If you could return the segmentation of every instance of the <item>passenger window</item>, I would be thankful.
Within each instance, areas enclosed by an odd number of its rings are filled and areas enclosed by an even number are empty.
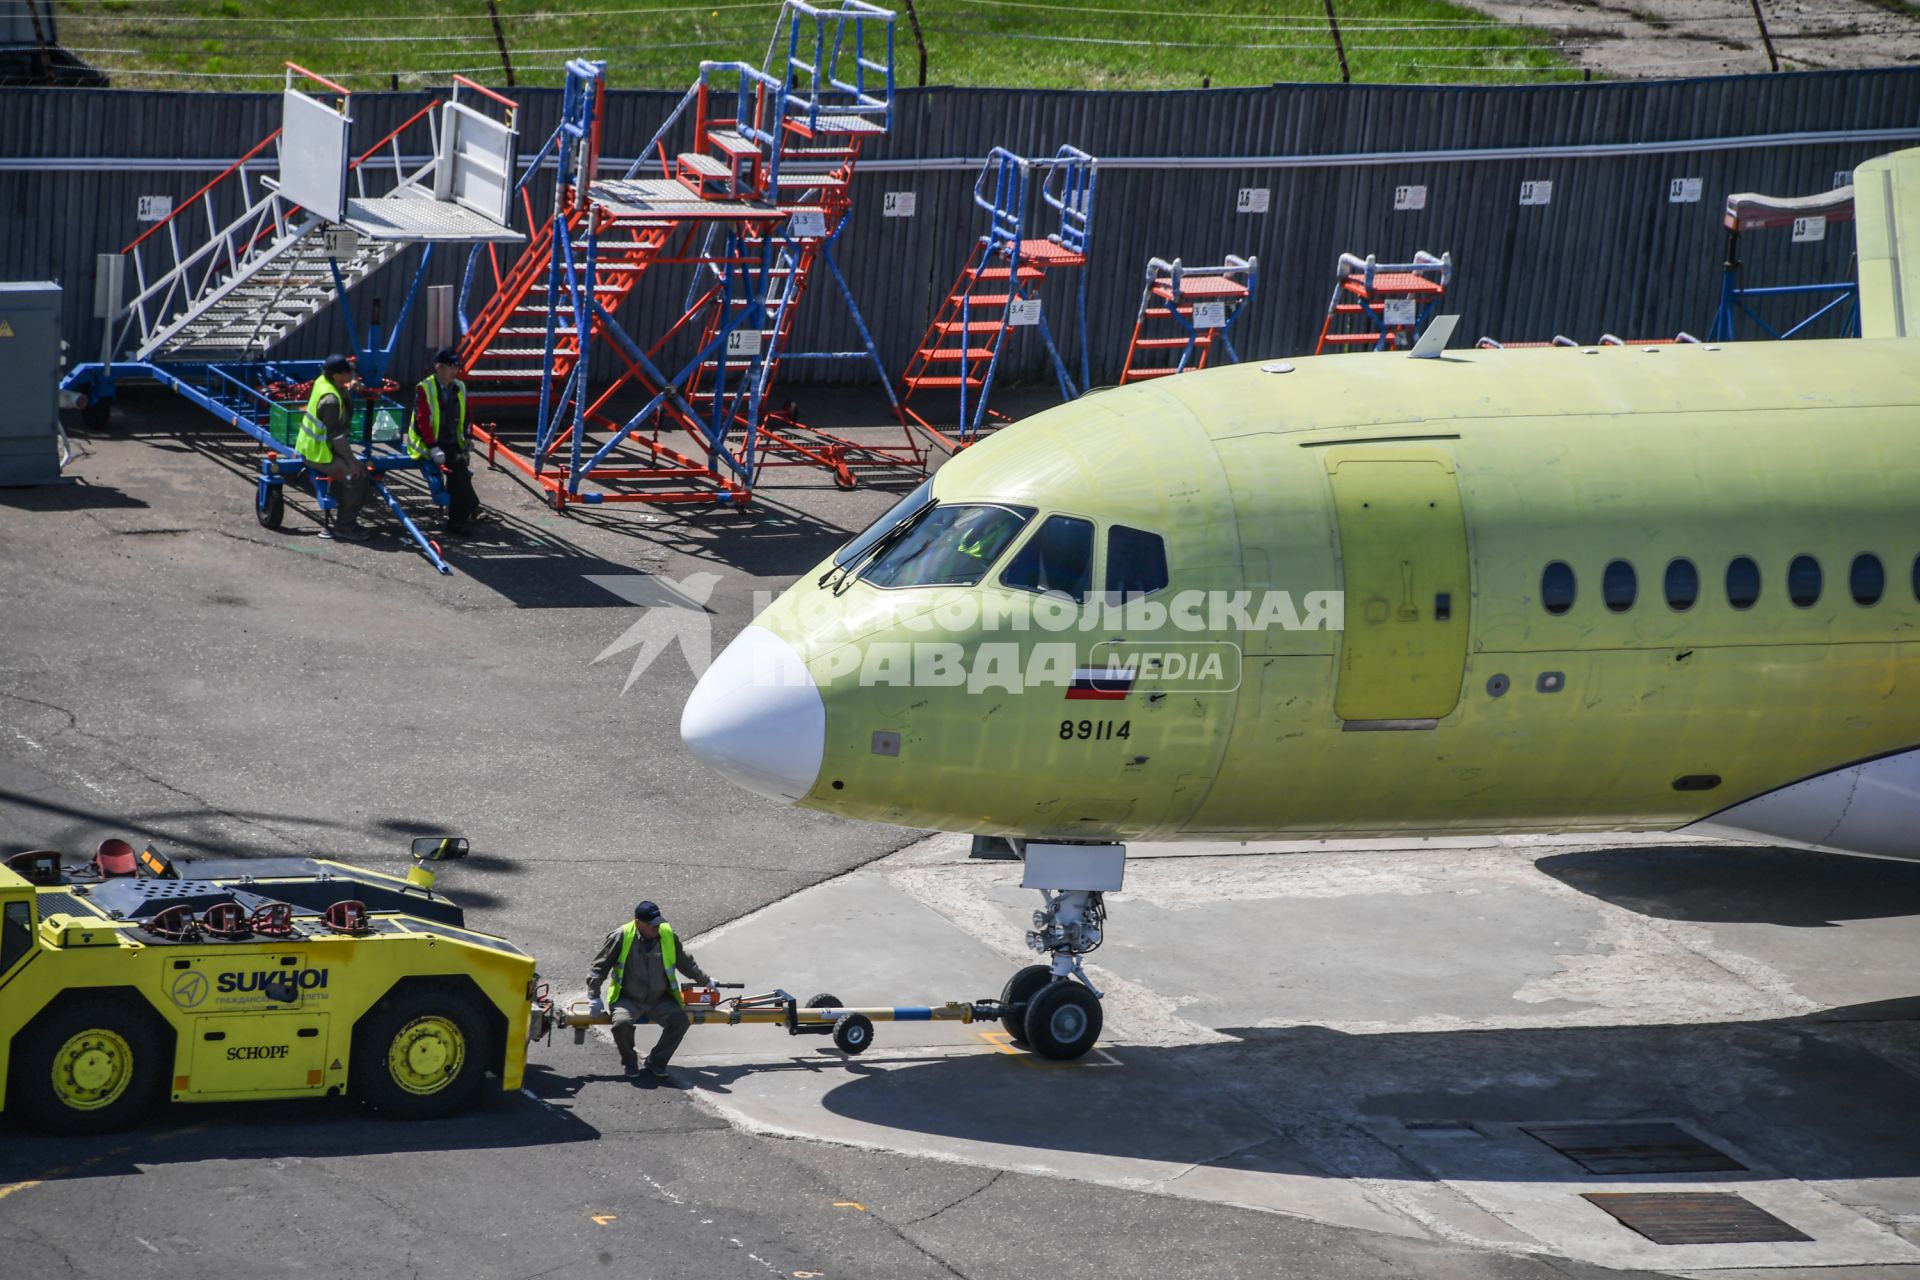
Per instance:
[[[1032,509],[980,504],[936,506],[898,540],[879,554],[860,576],[877,587],[971,586],[979,582],[1033,515]]]
[[[1698,573],[1693,563],[1686,558],[1677,558],[1668,564],[1665,575],[1665,596],[1669,607],[1675,611],[1683,612],[1691,608],[1697,600],[1699,589]]]
[[[1637,576],[1631,564],[1623,560],[1614,560],[1607,565],[1603,575],[1602,591],[1604,603],[1610,611],[1618,613],[1627,611],[1634,604],[1637,594]]]
[[[25,955],[32,945],[32,913],[30,904],[23,902],[7,903],[4,912],[4,920],[0,922],[0,974],[7,972]]]
[[[1084,601],[1090,591],[1095,527],[1090,521],[1068,516],[1055,515],[1048,518],[1010,561],[1000,580],[1006,586],[1047,594],[1065,595],[1077,601]]]
[[[1743,610],[1752,607],[1758,600],[1761,589],[1761,581],[1757,564],[1749,557],[1737,557],[1729,563],[1725,579],[1725,584],[1728,601],[1733,608]]]
[[[1160,535],[1115,524],[1109,531],[1104,591],[1116,601],[1150,594],[1167,586],[1169,579],[1164,543]]]
[[[1576,592],[1575,576],[1570,566],[1564,562],[1556,561],[1546,566],[1541,579],[1541,599],[1547,612],[1556,616],[1567,613],[1574,601]]]
[[[1872,606],[1880,600],[1884,592],[1885,576],[1880,558],[1870,553],[1864,553],[1855,557],[1850,570],[1850,590],[1855,603],[1863,607]]]
[[[1823,580],[1822,570],[1817,560],[1809,555],[1799,555],[1791,561],[1788,574],[1788,588],[1789,598],[1796,607],[1807,608],[1816,604],[1821,595]]]

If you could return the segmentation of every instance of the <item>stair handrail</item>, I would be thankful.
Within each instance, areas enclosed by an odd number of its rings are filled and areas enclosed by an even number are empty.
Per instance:
[[[976,179],[972,195],[973,203],[990,214],[989,234],[984,238],[991,253],[1007,243],[1018,244],[1022,236],[1027,175],[1032,162],[1003,147],[995,146],[989,153]],[[995,187],[991,198],[985,194],[985,186],[991,175]]]
[[[1074,146],[1064,144],[1047,164],[1047,172],[1041,187],[1041,199],[1059,214],[1058,231],[1049,235],[1049,239],[1077,253],[1085,254],[1089,238],[1097,164],[1095,157]]]
[[[864,0],[842,0],[838,8],[817,7],[803,0],[785,0],[764,65],[770,75],[784,32],[786,36],[786,64],[780,77],[788,91],[787,112],[803,119],[809,128],[816,127],[823,106],[829,111],[851,115],[879,115],[881,129],[890,131],[895,84],[894,59],[896,13]],[[877,21],[885,31],[885,60],[868,57],[866,25]],[[852,26],[851,79],[842,74],[840,59],[848,49],[848,27]],[[812,26],[810,58],[802,58],[802,18]],[[881,77],[882,92],[868,91],[867,73]],[[825,34],[829,22],[834,29],[830,47]],[[795,71],[805,72],[804,89]],[[822,103],[829,93],[836,95],[834,102]]]

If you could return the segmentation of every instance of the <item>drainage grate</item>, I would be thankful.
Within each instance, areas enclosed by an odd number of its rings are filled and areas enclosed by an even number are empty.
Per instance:
[[[1747,1167],[1672,1123],[1629,1123],[1553,1124],[1522,1126],[1521,1130],[1583,1166],[1589,1173],[1601,1175],[1661,1174],[1742,1171]]]
[[[1806,1242],[1812,1238],[1736,1194],[1724,1193],[1584,1193],[1583,1197],[1653,1243],[1665,1245]]]

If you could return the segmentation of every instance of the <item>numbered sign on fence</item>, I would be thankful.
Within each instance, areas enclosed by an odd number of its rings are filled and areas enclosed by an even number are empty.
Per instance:
[[[1700,177],[1675,178],[1670,182],[1669,195],[1669,203],[1699,203],[1702,197],[1703,181]]]
[[[826,236],[826,226],[824,213],[818,210],[800,210],[792,214],[789,223],[789,235],[796,239],[817,239]]]
[[[1396,211],[1413,211],[1425,209],[1427,200],[1427,188],[1423,185],[1396,186],[1394,196],[1394,207]]]
[[[1036,299],[1016,299],[1011,302],[1008,309],[1009,322],[1010,326],[1017,327],[1033,326],[1039,324],[1042,316],[1042,300]]]
[[[1520,187],[1519,202],[1520,206],[1544,206],[1551,204],[1552,190],[1552,182],[1548,180],[1524,181]]]
[[[1812,242],[1824,240],[1826,232],[1826,217],[1819,215],[1794,219],[1792,227],[1792,241],[1797,242]]]
[[[1238,191],[1236,209],[1237,213],[1267,213],[1270,207],[1270,188],[1243,188]]]
[[[758,328],[742,328],[733,330],[728,334],[726,347],[728,357],[751,357],[761,354],[762,334]]]
[[[1414,324],[1417,318],[1416,300],[1410,298],[1393,298],[1385,301],[1383,309],[1383,320],[1387,326],[1406,326]]]
[[[884,194],[883,216],[887,217],[910,218],[916,215],[917,193],[912,191],[889,191]]]
[[[1222,329],[1226,323],[1226,303],[1219,301],[1194,303],[1192,321],[1196,329]]]
[[[324,233],[326,250],[329,256],[337,260],[353,257],[358,249],[358,238],[356,233],[351,227],[330,227]]]
[[[145,195],[137,198],[137,221],[147,223],[163,221],[171,216],[173,204],[171,195]]]

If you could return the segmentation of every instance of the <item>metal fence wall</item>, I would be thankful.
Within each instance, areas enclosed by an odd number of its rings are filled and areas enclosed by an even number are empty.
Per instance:
[[[893,136],[867,151],[839,258],[891,371],[900,371],[984,222],[969,198],[976,164],[994,144],[1039,156],[1069,142],[1101,157],[1087,289],[1096,383],[1117,377],[1149,255],[1212,264],[1231,252],[1260,258],[1260,293],[1235,333],[1244,358],[1310,351],[1341,250],[1404,261],[1417,249],[1453,254],[1456,281],[1446,308],[1463,314],[1461,337],[1655,336],[1704,331],[1715,308],[1724,248],[1719,206],[1730,191],[1814,194],[1865,158],[1920,142],[1920,67],[1680,81],[1498,87],[1280,86],[1152,93],[942,89],[902,90]],[[278,125],[278,95],[0,89],[0,279],[52,278],[69,284],[65,332],[79,358],[91,358],[101,331],[89,314],[94,256],[135,238],[137,197],[160,194],[182,200]],[[1853,229],[1837,225],[1823,242],[1794,243],[1785,232],[1753,233],[1743,247],[1752,282],[1787,283],[1851,278]],[[655,131],[677,94],[612,92],[605,151],[628,157]],[[857,344],[853,329],[823,277],[810,294],[796,335],[801,348],[846,349]],[[354,94],[355,148],[369,145],[428,99],[419,93]],[[651,279],[623,318],[636,333],[658,331],[677,317],[686,282]],[[529,156],[551,128],[558,91],[522,91],[522,153]],[[380,294],[396,307],[412,260],[405,256],[355,295],[357,316]],[[345,345],[339,319],[321,318],[290,340],[288,355]],[[1037,340],[1023,340],[1011,371],[1016,378],[1042,374]],[[886,193],[915,192],[914,218],[882,217]],[[456,283],[464,255],[448,252],[436,261],[433,280]],[[1267,213],[1236,213],[1239,191],[1267,189]],[[1425,186],[1424,209],[1395,211],[1396,188]],[[1522,182],[1551,182],[1550,204],[1520,205]],[[1699,203],[1670,202],[1672,181],[1699,178]],[[425,336],[408,333],[398,373],[410,374]],[[793,366],[794,377],[833,378],[832,365]],[[843,366],[837,376],[867,378],[863,367]]]

